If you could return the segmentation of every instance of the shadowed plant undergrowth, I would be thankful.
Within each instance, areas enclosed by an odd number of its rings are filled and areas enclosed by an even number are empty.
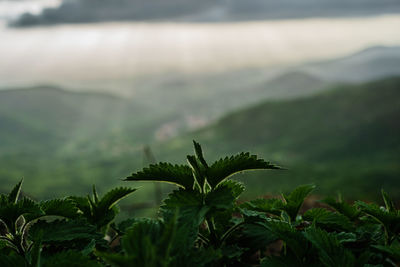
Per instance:
[[[200,266],[396,266],[400,261],[400,213],[389,196],[382,190],[384,206],[358,201],[351,204],[341,199],[327,198],[320,201],[322,207],[312,208],[300,213],[304,201],[315,189],[315,185],[303,185],[279,197],[266,199],[260,198],[239,204],[238,199],[245,189],[242,183],[229,179],[236,173],[251,170],[282,170],[282,168],[247,152],[220,159],[210,164],[206,161],[200,144],[194,142],[194,155],[187,155],[187,165],[175,165],[168,163],[152,164],[126,178],[126,182],[143,181],[157,181],[175,184],[177,188],[168,195],[159,208],[158,218],[132,218],[116,223],[118,212],[117,202],[135,192],[136,188],[118,187],[99,197],[94,185],[90,196],[70,196],[38,202],[20,196],[22,180],[9,193],[0,196],[0,266]]]

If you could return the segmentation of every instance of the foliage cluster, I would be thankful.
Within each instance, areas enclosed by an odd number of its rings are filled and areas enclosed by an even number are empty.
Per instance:
[[[174,165],[167,163],[154,164],[126,178],[127,181],[159,181],[172,183],[178,186],[164,201],[159,210],[159,219],[131,218],[117,224],[115,220],[118,210],[116,203],[121,199],[133,193],[136,189],[122,187],[113,189],[102,197],[98,196],[94,186],[92,196],[82,197],[73,196],[38,202],[20,196],[22,181],[15,186],[10,193],[0,196],[0,266],[167,266],[396,266],[400,260],[400,212],[386,193],[382,191],[384,207],[360,201],[350,204],[341,199],[327,198],[321,201],[326,204],[326,208],[312,208],[300,214],[303,202],[314,189],[315,185],[303,185],[288,194],[275,198],[262,198],[239,204],[238,199],[245,188],[241,183],[228,179],[235,173],[248,170],[282,168],[246,153],[220,159],[210,165],[204,158],[201,146],[194,141],[195,154],[187,156],[188,165]]]

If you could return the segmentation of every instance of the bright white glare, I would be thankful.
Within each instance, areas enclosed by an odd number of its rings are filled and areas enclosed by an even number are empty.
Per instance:
[[[60,6],[62,0],[16,0],[8,1],[0,0],[0,19],[14,19],[20,15],[28,12],[32,14],[39,14],[43,8]]]
[[[104,82],[111,83],[124,81],[131,84],[136,77],[166,73],[205,73],[234,70],[244,68],[281,66],[298,64],[307,61],[339,57],[374,45],[400,45],[400,16],[395,15],[359,18],[341,18],[333,19],[327,18],[211,24],[205,23],[108,23],[65,25],[22,29],[0,28],[0,86],[38,83],[73,84],[88,86]]]

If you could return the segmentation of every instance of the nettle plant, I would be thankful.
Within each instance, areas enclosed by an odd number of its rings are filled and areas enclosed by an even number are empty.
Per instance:
[[[108,231],[109,225],[114,219],[119,210],[115,205],[118,201],[132,193],[135,189],[121,187],[112,190],[99,199],[94,186],[93,190],[93,197],[79,197],[71,196],[65,198],[36,202],[26,197],[20,198],[22,180],[8,194],[0,196],[0,266],[52,266],[59,265],[64,266],[72,264],[81,264],[78,266],[99,266],[97,262],[90,260],[90,256],[96,248],[102,250],[109,248],[104,234]]]
[[[178,188],[171,192],[160,207],[158,218],[131,218],[115,224],[115,217],[118,212],[116,204],[120,199],[133,193],[136,189],[126,188],[115,188],[100,198],[93,186],[93,196],[81,197],[68,197],[38,203],[26,198],[19,199],[20,183],[7,195],[0,196],[0,266],[195,266],[398,266],[400,259],[400,212],[386,193],[382,191],[384,206],[358,201],[350,205],[341,199],[327,198],[320,201],[325,207],[312,208],[300,213],[304,200],[315,189],[315,185],[303,185],[288,194],[273,198],[262,198],[238,204],[238,199],[244,190],[244,185],[229,178],[241,171],[282,168],[246,153],[224,158],[209,165],[205,159],[200,145],[194,141],[195,154],[187,156],[187,165],[174,165],[167,163],[154,164],[127,177],[125,181],[158,181],[176,184]]]

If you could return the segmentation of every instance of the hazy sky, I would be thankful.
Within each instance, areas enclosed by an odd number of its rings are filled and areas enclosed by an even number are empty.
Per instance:
[[[89,24],[63,24],[44,27],[22,28],[7,27],[7,20],[25,12],[40,14],[41,7],[57,7],[62,0],[44,0],[8,1],[0,0],[0,87],[40,84],[57,84],[67,87],[110,87],[131,88],[137,79],[150,79],[158,74],[164,75],[169,73],[174,75],[214,73],[250,68],[276,68],[310,61],[327,59],[347,55],[372,46],[383,45],[400,45],[400,15],[384,15],[361,17],[291,19],[266,21],[265,20],[216,23],[160,22],[105,22]],[[229,1],[232,10],[246,10],[236,1]],[[263,3],[258,0],[251,0],[249,7]],[[207,1],[207,3],[229,3],[225,1]],[[385,0],[389,5],[395,0]],[[358,0],[353,0],[347,3],[357,3]],[[293,0],[284,0],[287,4]],[[321,4],[330,4],[328,0]]]
[[[224,71],[252,67],[267,67],[298,64],[305,61],[325,59],[345,55],[374,45],[400,45],[400,16],[396,15],[346,19],[308,19],[211,24],[169,23],[109,23],[66,25],[20,29],[7,28],[4,24],[0,31],[0,81],[5,85],[45,83],[88,85],[115,81],[131,83],[137,77],[167,72],[191,73]]]
[[[48,8],[60,6],[61,0],[4,0],[0,0],[0,19],[15,19],[20,15],[27,12],[37,15],[41,12],[43,8],[47,7]]]

